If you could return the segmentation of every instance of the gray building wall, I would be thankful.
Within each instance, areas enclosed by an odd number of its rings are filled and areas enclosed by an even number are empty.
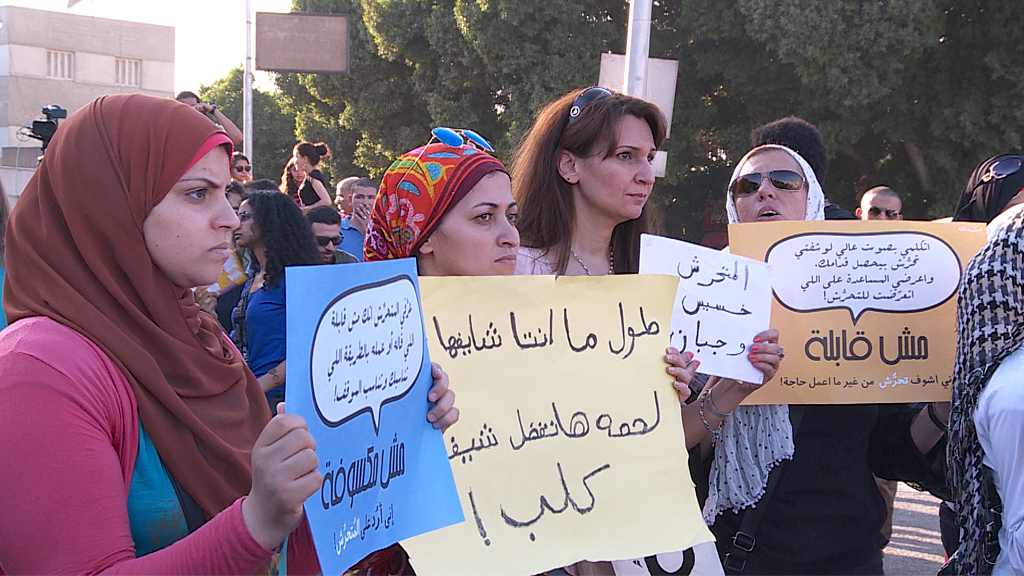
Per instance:
[[[39,141],[18,134],[20,130],[42,116],[40,112],[45,105],[57,104],[71,113],[96,98],[106,94],[139,92],[161,97],[173,97],[175,31],[174,27],[130,22],[11,6],[0,6],[0,126],[4,129],[0,134],[0,180],[11,197],[16,199],[34,171],[35,159],[40,154]],[[72,53],[71,79],[62,79],[48,77],[48,50]],[[118,85],[117,59],[139,60],[138,85]]]

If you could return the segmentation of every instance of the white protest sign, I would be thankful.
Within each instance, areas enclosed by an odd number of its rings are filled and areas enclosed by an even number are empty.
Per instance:
[[[314,405],[324,422],[331,426],[337,426],[362,413],[369,412],[375,429],[379,429],[381,405],[401,398],[413,387],[423,362],[423,344],[419,339],[422,323],[415,287],[407,277],[399,277],[383,282],[357,287],[338,296],[321,315],[314,334],[310,366]],[[387,370],[380,371],[383,360]]]
[[[644,234],[641,238],[641,248],[639,272],[643,274],[666,274],[680,278],[671,318],[671,345],[683,352],[691,352],[700,363],[699,372],[761,384],[764,375],[750,363],[748,345],[756,335],[769,327],[771,312],[771,286],[769,268],[765,263],[678,240]]]
[[[959,284],[960,262],[954,249],[942,239],[927,233],[908,231],[862,234],[856,238],[833,233],[811,233],[790,237],[772,246],[766,256],[767,262],[780,277],[795,280],[790,282],[777,282],[774,287],[776,295],[781,304],[794,311],[805,312],[837,308],[849,310],[854,325],[866,310],[909,313],[927,310],[939,305],[955,295]]]

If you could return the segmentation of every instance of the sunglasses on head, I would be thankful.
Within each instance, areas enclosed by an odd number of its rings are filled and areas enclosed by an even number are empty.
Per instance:
[[[884,213],[887,219],[894,219],[898,217],[902,212],[892,209],[885,209],[875,206],[871,206],[868,211],[869,216],[876,218]]]
[[[238,165],[233,167],[236,171],[245,172],[250,172],[252,168],[251,165]]]
[[[570,124],[577,119],[584,109],[591,103],[608,98],[614,97],[614,93],[607,89],[599,86],[593,86],[581,91],[574,100],[572,105],[569,110],[568,123]]]
[[[749,195],[757,191],[761,185],[763,178],[767,176],[772,186],[779,190],[788,191],[799,191],[805,183],[804,177],[794,170],[779,169],[763,173],[751,173],[740,176],[731,186],[731,190],[734,197]]]
[[[976,184],[974,189],[983,184],[1004,178],[1014,174],[1021,170],[1024,165],[1024,160],[1020,157],[1009,157],[998,161],[991,165],[983,174],[981,178]]]
[[[319,236],[315,236],[317,244],[322,247],[332,244],[336,247],[340,245],[343,239],[343,235],[339,235],[334,237]]]
[[[494,149],[488,141],[477,133],[471,130],[465,129],[453,129],[445,127],[437,127],[431,130],[432,135],[428,142],[422,146],[420,151],[416,158],[417,163],[424,153],[427,147],[436,140],[448,146],[458,148],[466,145],[483,152],[493,153]],[[399,182],[395,187],[396,190],[400,189],[401,185],[409,174],[409,169],[403,175]]]

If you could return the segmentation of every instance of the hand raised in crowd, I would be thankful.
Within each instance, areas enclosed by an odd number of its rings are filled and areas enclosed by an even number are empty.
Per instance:
[[[448,376],[437,363],[432,363],[432,376],[435,383],[428,393],[428,401],[437,404],[427,412],[427,420],[432,423],[434,428],[444,431],[457,422],[459,417],[459,409],[454,407],[455,395],[449,388],[449,380]]]
[[[318,469],[318,459],[314,451],[316,444],[308,429],[305,419],[297,415],[284,413],[285,403],[278,403],[277,413],[264,428],[252,449],[252,487],[247,498],[242,503],[242,514],[243,520],[254,540],[268,550],[276,549],[299,524],[304,515],[303,504],[306,499],[320,489],[322,476]]]

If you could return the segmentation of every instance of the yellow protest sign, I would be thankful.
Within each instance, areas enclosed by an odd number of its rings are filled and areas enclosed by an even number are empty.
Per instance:
[[[780,331],[780,343],[787,352],[777,376],[745,401],[754,404],[787,403],[881,403],[949,400],[956,346],[956,299],[963,267],[986,242],[985,225],[976,223],[844,221],[811,222],[789,221],[729,225],[731,252],[767,262],[771,268],[773,295],[771,325]]]
[[[591,278],[540,276],[419,278],[430,356],[448,372],[462,417],[446,434],[446,444],[467,522],[403,541],[417,574],[533,574],[583,560],[619,560],[681,550],[712,538],[701,518],[689,474],[678,400],[664,361],[677,277],[625,275]]]

